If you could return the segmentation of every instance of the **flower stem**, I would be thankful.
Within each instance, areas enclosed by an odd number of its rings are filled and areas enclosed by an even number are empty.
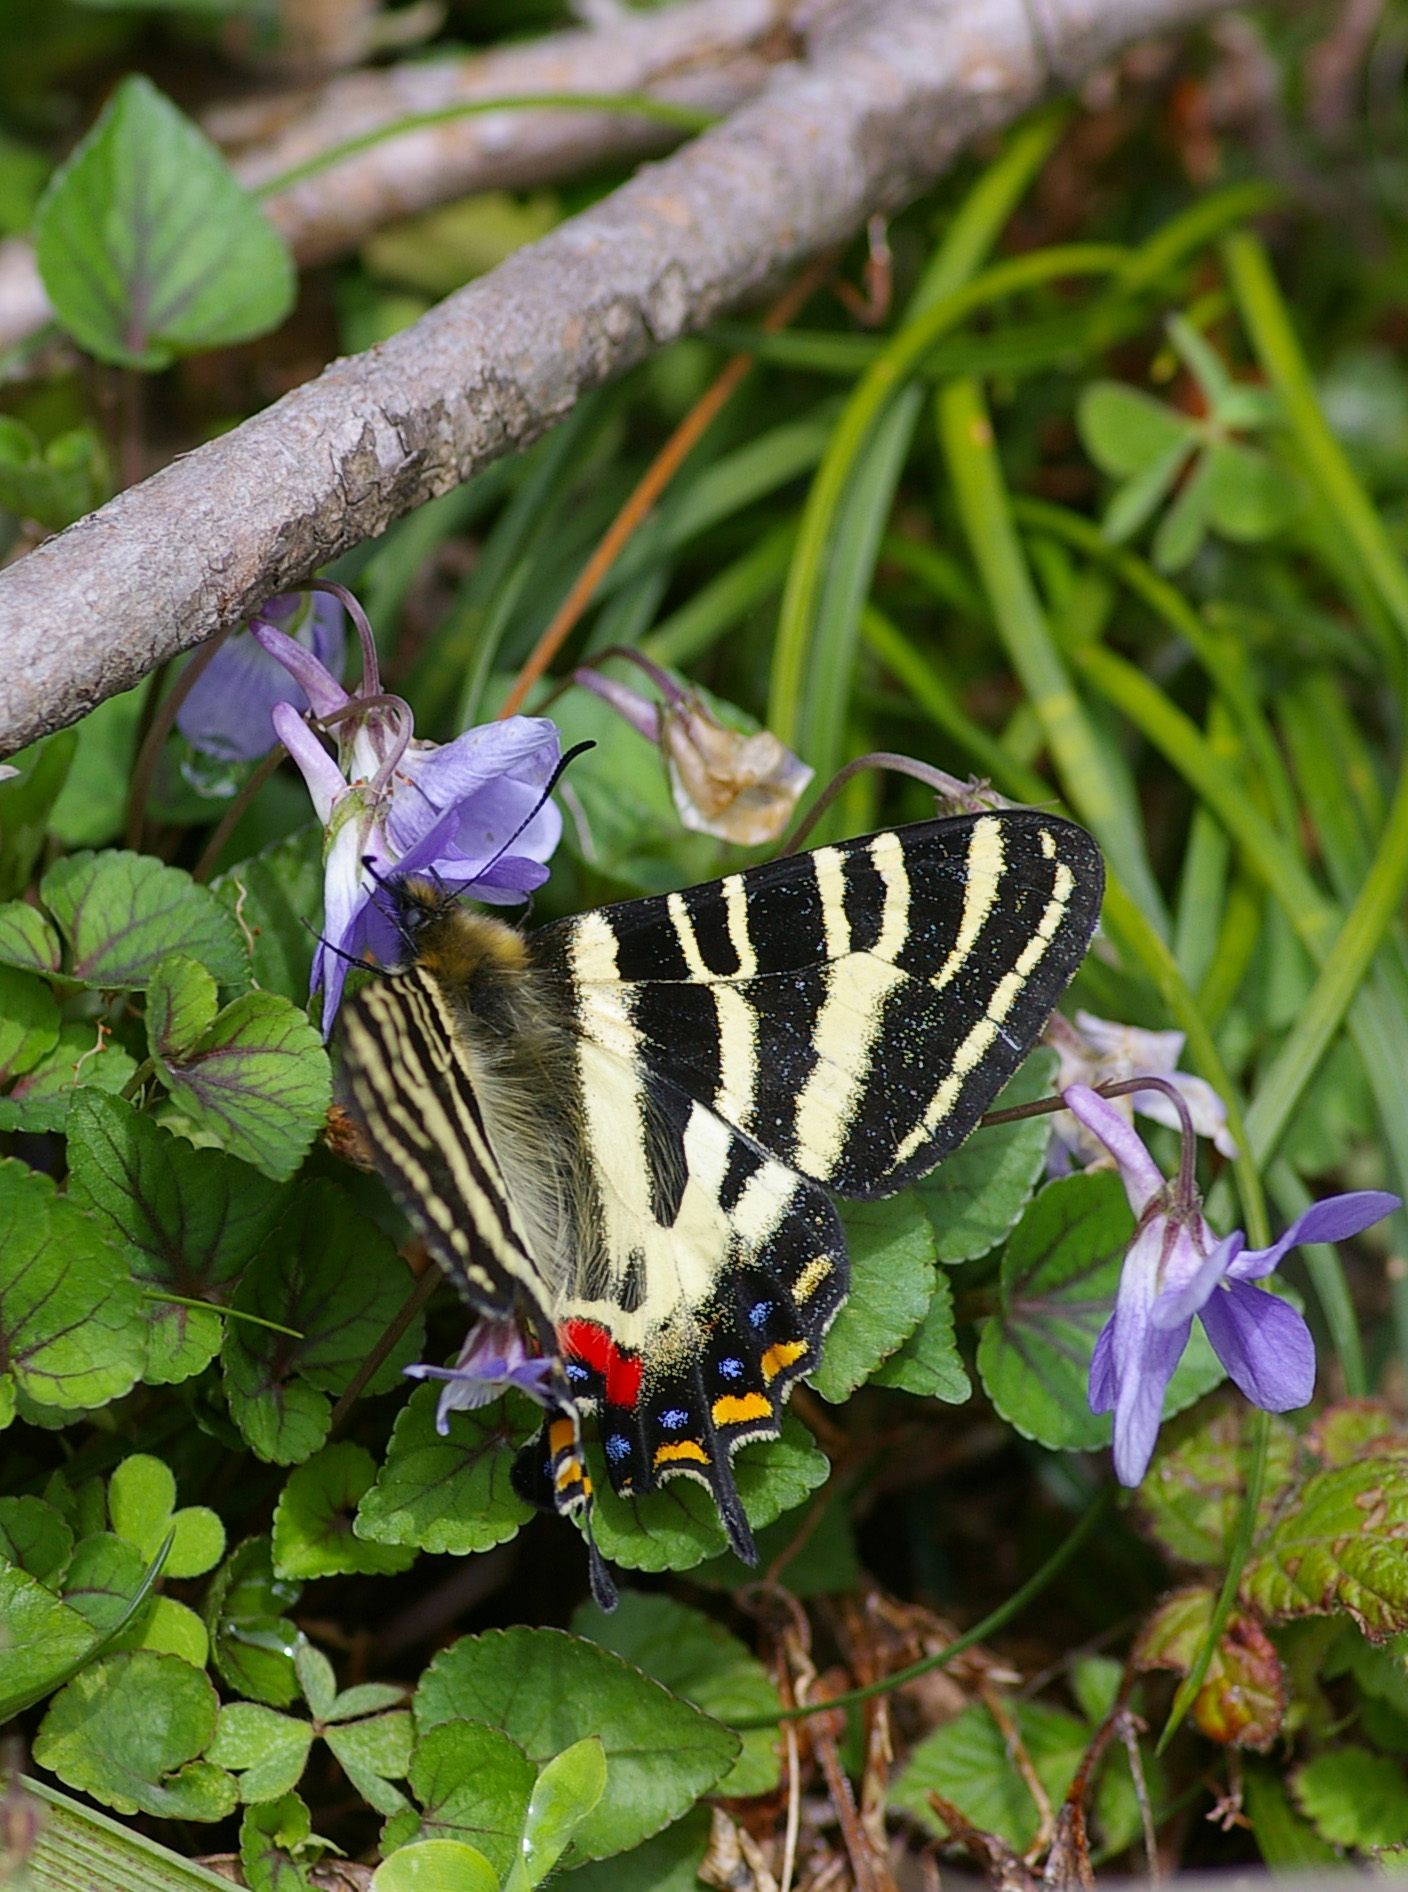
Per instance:
[[[140,848],[146,803],[157,761],[179,711],[195,684],[231,634],[232,626],[211,638],[194,653],[172,687],[155,708],[134,764],[128,801],[125,845],[132,850]]]
[[[1251,1424],[1251,1450],[1243,1507],[1223,1582],[1203,1643],[1190,1669],[1178,1687],[1165,1727],[1156,1746],[1156,1754],[1161,1756],[1202,1686],[1210,1663],[1236,1599],[1242,1573],[1251,1549],[1265,1479],[1270,1437],[1270,1414],[1259,1410],[1254,1413]]]
[[[811,1715],[839,1710],[889,1692],[925,1674],[948,1665],[967,1650],[1003,1628],[1043,1592],[1078,1551],[1109,1510],[1116,1488],[1108,1484],[1084,1513],[1068,1537],[1025,1584],[979,1622],[941,1650],[874,1683],[830,1697],[820,1703],[781,1710],[778,1714],[744,1717],[729,1723],[738,1733],[765,1728]]]

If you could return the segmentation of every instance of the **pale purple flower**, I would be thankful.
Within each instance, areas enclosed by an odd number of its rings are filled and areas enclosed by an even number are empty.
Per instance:
[[[1108,1099],[1129,1124],[1135,1111],[1173,1129],[1181,1127],[1177,1104],[1165,1086],[1172,1086],[1186,1104],[1196,1133],[1211,1138],[1221,1155],[1235,1159],[1238,1150],[1226,1126],[1226,1110],[1220,1097],[1204,1079],[1175,1069],[1185,1044],[1185,1034],[1176,1030],[1154,1031],[1100,1018],[1081,1009],[1073,1025],[1058,1013],[1053,1014],[1043,1037],[1059,1054],[1056,1090],[1063,1092],[1075,1083],[1094,1088],[1142,1076],[1163,1078],[1166,1084]],[[1104,1166],[1109,1160],[1098,1138],[1092,1136],[1072,1113],[1060,1112],[1053,1118],[1053,1155],[1062,1158],[1068,1154],[1085,1166]]]
[[[382,693],[370,629],[356,601],[343,592],[363,642],[363,682],[350,696],[310,651],[268,623],[255,623],[254,636],[300,685],[314,716],[337,738],[336,760],[290,702],[274,706],[272,725],[303,774],[325,834],[324,923],[313,963],[312,989],[324,991],[323,1029],[331,1029],[350,962],[369,950],[380,963],[394,962],[403,944],[378,892],[387,876],[417,874],[441,881],[450,891],[492,904],[515,904],[543,883],[561,831],[561,815],[547,795],[561,757],[558,731],[548,719],[516,717],[471,729],[444,745],[414,739],[412,712],[402,698]]]
[[[237,631],[215,654],[176,713],[177,727],[193,748],[226,762],[250,762],[267,754],[277,740],[271,722],[272,710],[282,702],[302,711],[309,707],[305,692],[287,668],[263,648],[249,629]],[[257,618],[289,634],[334,679],[341,677],[345,656],[345,612],[339,597],[321,591],[308,594],[285,594],[267,601]]]
[[[1240,1230],[1219,1239],[1205,1222],[1192,1176],[1192,1134],[1187,1133],[1180,1177],[1169,1183],[1115,1104],[1080,1084],[1064,1091],[1062,1100],[1114,1159],[1138,1223],[1121,1272],[1113,1314],[1096,1342],[1090,1368],[1089,1403],[1093,1413],[1114,1412],[1114,1467],[1121,1484],[1137,1486],[1147,1469],[1160,1424],[1165,1391],[1190,1337],[1192,1317],[1198,1315],[1215,1353],[1235,1384],[1254,1405],[1279,1413],[1307,1404],[1314,1388],[1315,1358],[1311,1335],[1302,1316],[1288,1302],[1253,1284],[1272,1273],[1289,1250],[1299,1242],[1344,1240],[1398,1208],[1399,1198],[1383,1191],[1356,1191],[1315,1203],[1266,1250],[1248,1251]]]
[[[546,1356],[530,1354],[516,1321],[481,1317],[469,1332],[453,1367],[448,1368],[419,1364],[405,1368],[407,1377],[444,1381],[436,1413],[436,1429],[442,1436],[449,1431],[449,1414],[456,1410],[476,1410],[514,1388],[547,1407],[558,1403],[550,1390],[555,1362]]]

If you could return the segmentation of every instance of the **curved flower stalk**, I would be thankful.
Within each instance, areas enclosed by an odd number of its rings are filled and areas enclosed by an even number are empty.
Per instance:
[[[1090,1367],[1089,1402],[1092,1412],[1113,1412],[1115,1474],[1128,1487],[1141,1482],[1154,1449],[1166,1388],[1189,1340],[1195,1314],[1229,1376],[1252,1403],[1268,1411],[1288,1411],[1308,1403],[1315,1381],[1315,1353],[1308,1326],[1295,1307],[1259,1286],[1298,1242],[1343,1240],[1364,1230],[1399,1206],[1399,1198],[1383,1191],[1356,1191],[1314,1203],[1266,1250],[1248,1251],[1241,1230],[1219,1239],[1207,1226],[1193,1177],[1194,1132],[1185,1107],[1183,1157],[1178,1177],[1168,1182],[1115,1104],[1079,1083],[1064,1090],[1062,1101],[1114,1160],[1138,1223],[1125,1258],[1113,1313],[1097,1340]]]
[[[277,704],[288,704],[300,711],[308,709],[308,697],[289,669],[263,648],[253,631],[255,622],[273,627],[296,641],[334,681],[342,676],[345,658],[345,611],[341,598],[324,590],[308,594],[284,594],[268,601],[246,629],[237,632],[222,645],[190,690],[176,715],[176,726],[194,749],[225,762],[254,762],[269,753],[277,739],[270,718]]]
[[[368,953],[382,963],[394,961],[403,945],[376,892],[388,874],[422,874],[488,904],[515,904],[543,883],[561,831],[561,815],[546,795],[561,759],[558,731],[547,719],[517,717],[470,729],[443,746],[414,738],[410,705],[381,689],[375,646],[365,615],[351,593],[336,587],[360,634],[363,658],[362,685],[350,695],[312,651],[271,623],[255,619],[251,630],[258,643],[300,687],[315,720],[337,740],[336,758],[290,701],[278,702],[271,711],[272,726],[301,771],[325,833],[324,924],[313,964],[311,990],[323,990],[323,1030],[331,1030],[350,962]]]

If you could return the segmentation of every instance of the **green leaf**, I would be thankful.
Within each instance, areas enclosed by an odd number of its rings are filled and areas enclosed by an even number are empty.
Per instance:
[[[100,853],[82,852],[58,860],[41,881],[40,896],[68,945],[70,960],[64,976],[82,984],[106,989],[129,990],[144,988],[163,959],[179,954],[197,961],[221,984],[243,983],[248,978],[248,961],[238,929],[225,909],[184,871],[152,858],[120,850]]]
[[[460,1842],[448,1840],[426,1840],[398,1849],[378,1867],[371,1880],[370,1892],[498,1892],[499,1876],[481,1852]]]
[[[891,1804],[910,1813],[930,1831],[943,1835],[947,1830],[926,1799],[931,1789],[952,1802],[974,1826],[996,1834],[1020,1852],[1030,1845],[1038,1828],[1038,1810],[1030,1792],[1008,1753],[1006,1738],[984,1705],[975,1702],[917,1745],[891,1790]],[[1008,1703],[1033,1766],[1054,1805],[1062,1801],[1089,1742],[1089,1729],[1073,1716],[1040,1703]]]
[[[711,1821],[708,1808],[699,1805],[668,1828],[626,1853],[615,1856],[608,1861],[589,1862],[571,1871],[564,1883],[574,1892],[698,1892],[697,1869],[702,1863],[709,1842]]]
[[[239,1799],[246,1803],[277,1801],[294,1790],[304,1771],[315,1733],[308,1723],[253,1702],[228,1703],[220,1709],[217,1729],[206,1753],[211,1762],[239,1775]]]
[[[291,1474],[279,1498],[273,1521],[273,1553],[275,1569],[283,1576],[305,1579],[348,1573],[391,1574],[408,1568],[415,1560],[415,1547],[400,1548],[369,1541],[352,1534],[357,1506],[377,1478],[376,1462],[364,1448],[346,1441],[325,1448]]]
[[[217,983],[202,965],[179,955],[163,959],[153,972],[148,987],[146,1018],[148,1049],[154,1059],[178,1061],[189,1052],[216,1018],[219,1007]]]
[[[293,1659],[303,1639],[301,1633],[283,1612],[293,1608],[301,1593],[301,1585],[277,1578],[271,1568],[269,1539],[255,1536],[238,1545],[213,1578],[204,1601],[204,1619],[211,1638],[213,1664],[232,1690],[278,1708],[289,1705],[300,1692]]]
[[[385,1462],[359,1504],[354,1528],[359,1539],[386,1546],[409,1546],[461,1555],[490,1548],[513,1537],[534,1510],[512,1490],[509,1477],[513,1454],[539,1430],[542,1414],[524,1398],[512,1396],[475,1411],[452,1412],[447,1433],[442,1438],[434,1424],[440,1389],[426,1384],[415,1391],[397,1415]]]
[[[1284,1868],[1296,1870],[1335,1866],[1340,1856],[1291,1805],[1279,1768],[1248,1764],[1244,1770],[1244,1807],[1264,1862],[1275,1871]]]
[[[23,893],[42,854],[51,812],[69,773],[78,743],[77,732],[67,729],[10,756],[8,765],[19,772],[0,783],[0,900],[9,902]],[[24,515],[23,509],[12,506],[5,496],[7,430],[22,426],[10,417],[0,417],[0,505]]]
[[[60,1033],[59,1010],[49,985],[39,977],[0,965],[0,1083],[32,1069],[58,1046]]]
[[[1182,570],[1194,557],[1201,547],[1208,523],[1211,457],[1205,454],[1195,465],[1155,535],[1152,548],[1153,562],[1159,571],[1168,574]]]
[[[1269,1622],[1346,1609],[1366,1633],[1376,1637],[1408,1630],[1408,1563],[1401,1551],[1402,1538],[1408,1534],[1408,1458],[1383,1455],[1314,1473],[1281,1512],[1257,1546],[1244,1571],[1239,1594],[1247,1604]]]
[[[596,1497],[593,1526],[598,1546],[607,1560],[622,1567],[653,1571],[688,1569],[723,1550],[727,1539],[712,1495],[694,1479],[677,1478],[643,1499],[623,1500],[612,1491],[599,1450],[591,1446],[588,1451]],[[801,1423],[787,1413],[779,1439],[744,1445],[733,1461],[738,1494],[750,1523],[757,1531],[797,1505],[829,1477],[830,1464]]]
[[[452,1839],[473,1844],[489,1861],[496,1873],[506,1874],[517,1857],[522,1825],[537,1776],[536,1766],[508,1734],[481,1721],[449,1718],[423,1732],[416,1746],[407,1778],[421,1810],[393,1815],[383,1833],[383,1851],[433,1839]]]
[[[47,1587],[56,1590],[68,1565],[74,1545],[74,1532],[60,1511],[38,1496],[0,1496],[0,1559],[24,1571]]]
[[[173,1533],[163,1568],[164,1577],[191,1578],[205,1574],[219,1562],[225,1551],[225,1529],[217,1513],[203,1505],[175,1509],[176,1481],[165,1461],[139,1453],[120,1462],[109,1480],[109,1507],[115,1532],[136,1548],[145,1565],[157,1554],[169,1533]]]
[[[1051,1134],[1051,1117],[1040,1116],[1009,1124],[980,1128],[913,1189],[935,1228],[939,1261],[952,1266],[988,1253],[1014,1226],[1043,1172]],[[994,1101],[993,1110],[1009,1109],[1052,1094],[1057,1066],[1056,1054],[1045,1047],[1032,1053]]]
[[[851,1259],[851,1291],[825,1340],[821,1362],[808,1381],[822,1397],[835,1404],[845,1399],[909,1336],[924,1318],[935,1284],[936,1251],[933,1230],[922,1207],[909,1191],[884,1201],[843,1203],[841,1212]]]
[[[351,1782],[369,1804],[384,1815],[391,1815],[406,1807],[406,1797],[390,1784],[391,1779],[404,1777],[408,1772],[413,1746],[413,1722],[409,1712],[395,1712],[326,1727],[323,1732],[328,1745]]]
[[[90,1623],[33,1576],[5,1562],[0,1562],[0,1619],[6,1631],[0,1641],[0,1711],[6,1719],[49,1692],[94,1646],[97,1638]]]
[[[662,1595],[627,1590],[610,1616],[592,1602],[579,1607],[572,1620],[572,1631],[609,1650],[729,1727],[738,1719],[779,1712],[777,1691],[760,1663],[741,1642],[713,1620]],[[780,1780],[776,1729],[757,1729],[744,1733],[742,1753],[715,1791],[727,1797],[747,1797],[771,1792]]]
[[[1408,1840],[1408,1786],[1400,1762],[1353,1744],[1313,1757],[1293,1773],[1289,1782],[1294,1799],[1322,1838],[1334,1845],[1362,1850],[1400,1845]]]
[[[1133,1220],[1121,1182],[1112,1172],[1071,1175],[1049,1185],[1036,1196],[1010,1238],[1001,1264],[999,1313],[984,1324],[977,1356],[979,1375],[998,1412],[1025,1436],[1056,1449],[1089,1449],[1107,1442],[1111,1434],[1111,1415],[1090,1413],[1087,1392],[1090,1359],[1098,1333],[1111,1314],[1123,1255],[1133,1232]],[[1165,1395],[1165,1417],[1182,1410],[1224,1376],[1199,1325]]]
[[[388,1237],[357,1212],[343,1190],[319,1178],[302,1187],[244,1275],[234,1306],[293,1331],[300,1339],[245,1321],[231,1321],[224,1345],[224,1374],[232,1417],[259,1456],[277,1463],[299,1463],[323,1443],[330,1417],[329,1395],[341,1394],[405,1301],[410,1276]],[[367,1385],[369,1395],[400,1384],[403,1367],[417,1358],[422,1348],[422,1322],[412,1323]]]
[[[62,961],[62,948],[58,933],[39,910],[23,901],[15,900],[0,906],[0,963],[45,974],[58,974]]]
[[[250,1806],[243,1815],[240,1831],[240,1861],[250,1892],[316,1892],[317,1883],[310,1876],[308,1868],[317,1864],[328,1849],[328,1843],[312,1835],[308,1809],[296,1793],[290,1793],[279,1800]]]
[[[524,1821],[520,1858],[508,1883],[511,1887],[520,1870],[524,1886],[539,1886],[557,1864],[578,1829],[601,1800],[607,1782],[607,1765],[600,1737],[587,1736],[553,1757],[539,1772]]]
[[[159,1595],[154,1597],[142,1621],[119,1636],[112,1646],[120,1648],[138,1647],[177,1656],[198,1668],[204,1668],[208,1662],[210,1649],[208,1633],[200,1617],[191,1609],[167,1596]]]
[[[735,1590],[757,1582],[759,1568],[771,1571],[775,1564],[787,1589],[797,1598],[843,1594],[857,1588],[862,1574],[844,1497],[837,1492],[822,1504],[819,1520],[812,1524],[810,1509],[783,1516],[757,1534],[758,1566],[749,1566],[730,1550],[691,1569],[690,1582],[707,1587]]]
[[[15,1082],[8,1096],[0,1099],[0,1128],[63,1133],[67,1128],[69,1110],[80,1089],[107,1094],[119,1093],[137,1071],[136,1060],[111,1037],[104,1020],[90,1020],[62,1025],[55,1049]]]
[[[1113,493],[1101,523],[1102,536],[1113,544],[1121,544],[1134,536],[1152,515],[1173,487],[1196,448],[1196,440],[1191,436],[1171,445],[1164,453],[1126,481]]]
[[[956,1343],[952,1287],[946,1275],[940,1272],[923,1321],[896,1352],[883,1362],[873,1377],[873,1383],[956,1404],[964,1403],[971,1395],[972,1387]]]
[[[139,1810],[162,1817],[209,1821],[224,1818],[238,1804],[235,1782],[224,1770],[195,1758],[211,1742],[219,1704],[207,1676],[174,1656],[138,1651],[108,1656],[70,1681],[50,1706],[34,1741],[34,1758],[70,1785],[129,1815]]]
[[[1086,386],[1079,399],[1075,421],[1083,445],[1100,470],[1113,477],[1124,478],[1137,474],[1196,436],[1196,423],[1146,394],[1121,382],[1099,381]]]
[[[232,912],[249,939],[254,980],[262,990],[278,993],[297,1003],[306,1003],[317,931],[321,921],[323,894],[322,830],[320,824],[312,823],[231,869],[211,883],[214,894]]]
[[[313,1717],[320,1720],[330,1712],[337,1695],[335,1674],[330,1661],[325,1654],[307,1641],[303,1641],[295,1654],[295,1668],[303,1695]]]
[[[1207,502],[1209,521],[1219,533],[1237,542],[1256,543],[1273,537],[1289,525],[1300,508],[1300,496],[1290,475],[1265,453],[1233,442],[1224,442],[1211,449],[1208,457]]]
[[[133,75],[121,82],[92,128],[54,174],[36,212],[34,236],[41,277],[60,321],[80,345],[101,360],[130,368],[160,369],[182,352],[219,347],[264,333],[279,324],[293,303],[293,266],[283,240],[234,178],[213,143],[145,78]]]
[[[1193,1719],[1202,1733],[1218,1743],[1266,1751],[1280,1733],[1286,1710],[1286,1686],[1280,1659],[1259,1621],[1234,1610],[1221,1631],[1192,1707]],[[1210,1587],[1199,1585],[1177,1591],[1164,1600],[1140,1632],[1132,1659],[1139,1669],[1166,1668],[1187,1676],[1206,1641],[1216,1600]]]
[[[537,1766],[590,1733],[602,1736],[608,1771],[607,1795],[577,1831],[576,1846],[586,1858],[599,1858],[628,1849],[673,1820],[729,1771],[739,1751],[738,1737],[596,1645],[555,1630],[516,1628],[464,1638],[438,1655],[423,1676],[416,1696],[416,1722],[423,1730],[457,1718],[483,1720],[504,1730]]]
[[[140,1298],[118,1253],[95,1224],[57,1192],[51,1179],[12,1158],[0,1162],[0,1356],[7,1370],[0,1374],[0,1402],[6,1389],[21,1391],[42,1406],[96,1408],[129,1392],[142,1368],[143,1340]]]
[[[1252,1452],[1252,1428],[1259,1423],[1240,1396],[1229,1392],[1176,1419],[1162,1432],[1150,1468],[1134,1499],[1144,1525],[1169,1556],[1186,1563],[1221,1568],[1229,1556],[1242,1513],[1247,1474]],[[1269,1422],[1268,1457],[1257,1528],[1263,1530],[1280,1503],[1296,1469],[1296,1438],[1286,1421],[1273,1417]]]
[[[292,1192],[217,1151],[194,1149],[127,1103],[89,1091],[74,1098],[68,1117],[69,1194],[116,1240],[138,1285],[191,1300],[227,1302],[235,1283],[289,1202]],[[148,1355],[144,1378],[150,1382],[175,1382],[199,1372],[219,1351],[225,1332],[220,1313],[149,1298],[144,1301]]]
[[[50,814],[49,827],[68,850],[99,847],[113,843],[122,835],[146,685],[100,702],[76,727],[77,750],[63,787]]]
[[[64,1600],[86,1618],[101,1635],[116,1629],[143,1586],[148,1561],[131,1545],[113,1533],[98,1532],[79,1541],[66,1578]]]
[[[59,531],[101,503],[111,488],[107,461],[99,436],[86,425],[59,434],[45,446],[27,425],[12,416],[0,416],[0,505],[20,519],[32,519],[52,531]]]
[[[227,1006],[195,1041],[178,1052],[152,1049],[176,1105],[200,1128],[215,1135],[229,1155],[250,1163],[275,1181],[287,1180],[298,1168],[323,1120],[331,1097],[331,1068],[320,1034],[298,1006],[276,994],[251,991]],[[183,1022],[190,1022],[190,987],[186,984]]]

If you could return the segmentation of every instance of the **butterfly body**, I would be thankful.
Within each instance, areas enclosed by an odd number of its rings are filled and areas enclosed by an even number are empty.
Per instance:
[[[753,1544],[731,1472],[732,1454],[748,1439],[776,1436],[789,1388],[812,1369],[849,1284],[845,1240],[829,1194],[887,1196],[928,1170],[964,1137],[1027,1051],[1082,957],[1098,913],[1103,878],[1097,849],[1080,828],[1029,810],[923,823],[792,856],[688,890],[597,909],[525,935],[411,879],[388,886],[409,954],[406,968],[368,984],[344,1006],[343,1045],[349,1088],[390,1186],[471,1304],[490,1317],[516,1316],[555,1367],[544,1436],[520,1461],[520,1482],[561,1511],[580,1510],[590,1498],[577,1421],[594,1412],[615,1490],[636,1497],[681,1474],[709,1487],[736,1550],[749,1557]]]

